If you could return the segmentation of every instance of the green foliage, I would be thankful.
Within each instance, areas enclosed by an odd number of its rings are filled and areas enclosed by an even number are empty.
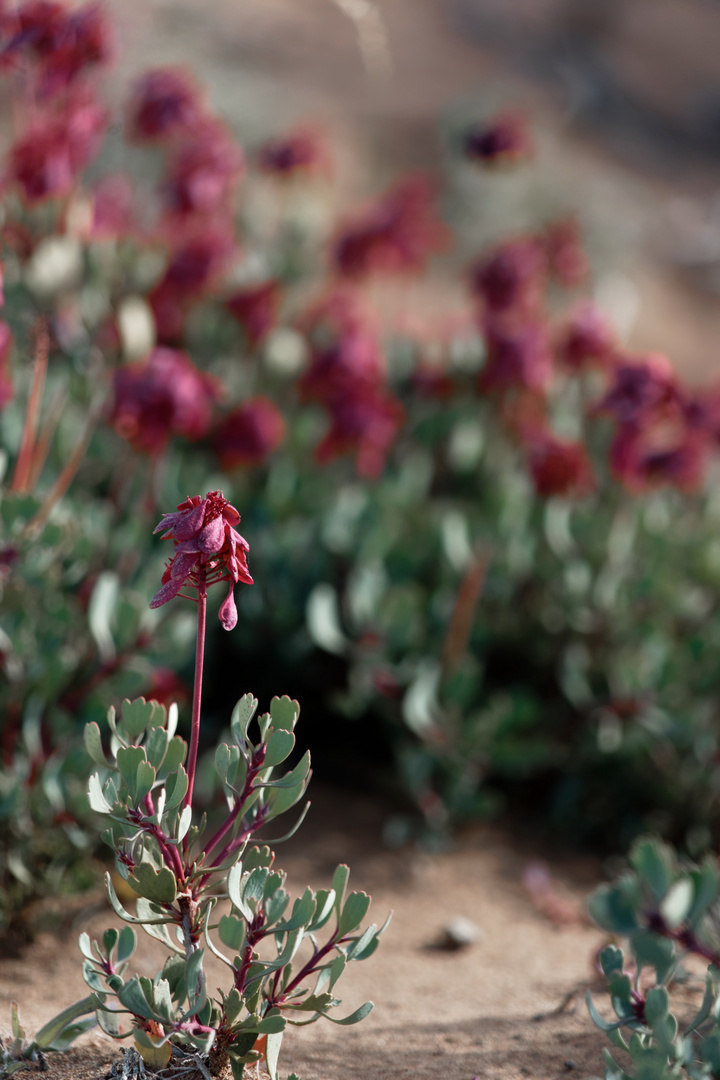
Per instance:
[[[302,799],[311,776],[307,753],[285,774],[274,771],[292,753],[299,706],[288,698],[273,698],[270,709],[251,725],[258,701],[246,694],[233,709],[232,743],[219,746],[216,757],[218,775],[227,799],[227,818],[214,832],[193,816],[192,804],[184,800],[188,778],[176,754],[172,773],[164,770],[164,757],[174,744],[173,720],[161,705],[141,699],[124,702],[120,721],[110,711],[111,750],[108,758],[92,724],[86,728],[86,740],[104,766],[90,778],[88,793],[91,807],[111,824],[103,835],[115,853],[117,870],[138,896],[135,916],[125,909],[107,876],[108,895],[116,914],[128,924],[123,930],[109,929],[99,942],[82,933],[83,975],[92,995],[83,1003],[88,1019],[116,1038],[134,1037],[136,1047],[150,1068],[166,1066],[174,1047],[211,1061],[214,1074],[229,1064],[236,1080],[242,1077],[244,1065],[264,1057],[272,1079],[276,1080],[279,1049],[287,1024],[309,1023],[324,1018],[345,1026],[362,1020],[373,1007],[369,1001],[346,1017],[335,1018],[335,986],[348,963],[371,957],[387,924],[362,926],[371,898],[363,892],[346,893],[349,869],[338,866],[330,890],[307,890],[293,902],[285,889],[285,873],[274,869],[274,852],[251,842],[253,834]],[[129,973],[128,966],[136,947],[136,926],[167,945],[169,957],[154,978]],[[211,998],[203,967],[207,949],[227,967],[229,989],[217,999]],[[275,946],[270,958],[258,948],[265,939]],[[323,944],[315,935],[326,930]]]
[[[598,925],[614,937],[626,939],[630,962],[626,968],[626,951],[611,943],[598,954],[615,1019],[608,1019],[599,1012],[588,991],[587,1002],[593,1022],[608,1035],[609,1040],[624,1053],[620,1063],[606,1050],[605,1080],[666,1080],[684,1077],[700,1080],[717,1076],[720,1063],[720,877],[715,856],[708,856],[700,865],[679,861],[673,849],[655,838],[644,838],[635,843],[628,858],[631,869],[612,884],[599,889],[590,900],[589,911]],[[694,954],[709,962],[702,997],[691,1016],[687,1014],[687,988],[679,1007],[682,1012],[672,1011],[672,993],[680,984],[683,957]]]
[[[0,1076],[9,1077],[16,1072],[27,1069],[30,1063],[39,1063],[41,1068],[46,1068],[43,1055],[50,1052],[64,1050],[80,1035],[95,1026],[95,1017],[91,1015],[95,1000],[90,996],[65,1009],[40,1029],[33,1039],[28,1039],[23,1028],[20,1024],[17,1003],[11,1003],[11,1035],[6,1038],[0,1037]]]

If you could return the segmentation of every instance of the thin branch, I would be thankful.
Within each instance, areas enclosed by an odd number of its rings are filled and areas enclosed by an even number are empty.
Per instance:
[[[40,319],[35,330],[36,340],[33,379],[29,397],[24,429],[11,487],[11,491],[27,492],[35,447],[35,441],[47,369],[49,353],[49,335],[45,319]]]

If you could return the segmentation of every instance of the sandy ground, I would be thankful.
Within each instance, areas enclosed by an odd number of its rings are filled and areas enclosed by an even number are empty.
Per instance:
[[[302,1080],[470,1080],[477,1078],[554,1078],[570,1075],[581,1080],[602,1075],[603,1036],[592,1027],[583,1000],[586,987],[595,986],[592,962],[603,935],[581,920],[559,928],[537,911],[522,883],[522,870],[537,853],[528,838],[481,826],[460,838],[453,850],[431,855],[412,849],[384,851],[380,837],[385,813],[375,802],[357,797],[349,808],[338,792],[320,791],[300,835],[278,852],[278,863],[288,871],[291,892],[327,885],[337,862],[347,861],[352,868],[351,887],[372,893],[371,918],[380,922],[391,908],[395,915],[378,951],[368,961],[349,967],[337,989],[345,1015],[370,998],[376,1006],[366,1021],[348,1029],[324,1023],[290,1031],[281,1054],[281,1077],[295,1071]],[[8,1024],[10,1000],[19,1001],[21,1020],[29,1033],[65,1006],[85,995],[76,936],[87,924],[94,935],[119,922],[97,894],[69,918],[50,904],[44,921],[61,927],[60,934],[43,931],[23,958],[0,960],[0,1024]],[[50,1056],[48,1080],[101,1080],[117,1047],[107,1037],[93,1032],[83,1037],[72,1053]],[[581,912],[584,898],[599,879],[600,868],[593,860],[553,859],[552,872],[570,908]],[[482,938],[462,951],[437,948],[445,925],[452,916],[464,916],[480,927]],[[146,937],[136,956],[138,972],[153,976],[164,956],[162,946]],[[536,1018],[557,1008],[573,989],[579,992],[568,1008],[554,1015]]]

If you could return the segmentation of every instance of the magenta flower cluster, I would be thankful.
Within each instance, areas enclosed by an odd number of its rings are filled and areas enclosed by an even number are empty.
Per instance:
[[[234,596],[234,587],[237,582],[254,583],[247,566],[248,543],[233,527],[240,523],[240,514],[223,496],[222,491],[213,491],[204,497],[192,496],[179,505],[176,511],[165,515],[154,531],[163,533],[163,539],[172,539],[175,551],[163,574],[161,587],[151,601],[150,608],[158,608],[176,596],[181,595],[184,587],[189,586],[204,595],[209,586],[220,581],[230,581],[228,593],[219,610],[220,622],[227,631],[236,627],[238,616]]]

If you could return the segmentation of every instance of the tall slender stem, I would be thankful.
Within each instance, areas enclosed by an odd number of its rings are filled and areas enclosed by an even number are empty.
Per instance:
[[[11,486],[12,491],[25,492],[28,487],[28,482],[32,461],[48,362],[49,350],[49,339],[46,322],[41,319],[36,326],[36,349],[33,376],[26,414],[26,419]]]
[[[188,788],[182,805],[186,807],[192,803],[193,790],[197,759],[199,739],[205,636],[206,628],[207,585],[204,579],[197,582],[197,607],[198,615],[193,697],[192,722],[187,768],[188,780]]]

